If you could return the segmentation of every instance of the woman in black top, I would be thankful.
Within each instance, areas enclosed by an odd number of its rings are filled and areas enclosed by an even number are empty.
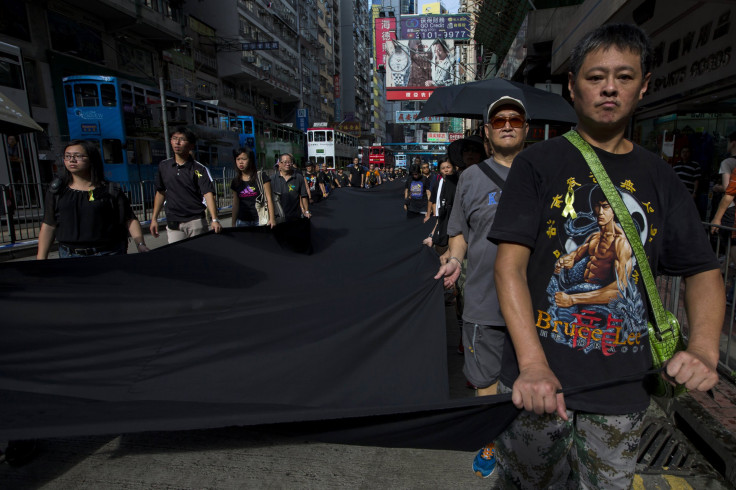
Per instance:
[[[233,226],[244,227],[259,226],[259,217],[256,208],[256,202],[260,196],[265,195],[269,218],[267,225],[272,228],[276,225],[272,196],[270,179],[264,172],[260,172],[263,185],[261,189],[257,173],[254,153],[249,147],[236,149],[235,166],[237,173],[231,184],[231,189],[233,193],[233,201],[232,214]]]
[[[63,258],[123,254],[127,253],[127,238],[129,233],[133,239],[139,252],[148,251],[143,239],[140,223],[134,214],[127,197],[118,186],[104,182],[104,168],[99,150],[91,141],[73,140],[64,149],[64,169],[60,178],[55,179],[46,195],[44,219],[39,233],[37,259],[47,259],[50,247],[56,237],[59,243],[59,256]]]

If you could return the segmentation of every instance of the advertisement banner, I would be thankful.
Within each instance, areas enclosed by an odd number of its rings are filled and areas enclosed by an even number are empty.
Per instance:
[[[470,26],[471,22],[470,14],[453,14],[449,15],[401,15],[399,31],[399,39],[405,40],[412,39],[427,39],[431,40],[436,39],[451,39],[466,40],[471,38]]]
[[[399,87],[397,88],[386,88],[386,99],[390,101],[426,101],[430,97],[434,90],[415,90],[408,88]]]
[[[436,40],[411,40],[407,41],[391,40],[384,43],[385,57],[387,100],[426,100],[431,94],[433,87],[453,85],[455,69],[454,41]],[[413,92],[428,92],[426,97],[410,97],[404,96],[392,98],[387,95],[398,87],[402,93],[409,89]]]
[[[453,142],[463,138],[463,133],[458,133],[460,132],[456,133],[449,133],[449,142]]]
[[[385,47],[386,43],[396,39],[396,17],[380,17],[375,19],[375,52],[376,66],[385,65],[386,54],[385,53]]]
[[[442,132],[427,132],[427,143],[440,143],[449,142],[448,133]]]
[[[400,124],[439,123],[444,122],[444,117],[440,116],[432,116],[419,119],[417,117],[420,111],[395,111],[395,123]]]

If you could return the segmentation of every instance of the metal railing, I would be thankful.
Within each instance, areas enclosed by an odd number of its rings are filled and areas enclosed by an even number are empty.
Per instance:
[[[14,183],[0,186],[0,247],[37,240],[44,214],[44,204],[49,184],[33,183]],[[152,216],[155,187],[155,181],[144,181],[135,183],[122,183],[118,184],[128,197],[135,215],[141,223],[148,223]],[[230,169],[225,169],[220,177],[213,176],[216,194],[216,203],[219,211],[227,214],[232,208],[232,192],[229,187],[235,172]],[[166,218],[162,209],[158,219]]]

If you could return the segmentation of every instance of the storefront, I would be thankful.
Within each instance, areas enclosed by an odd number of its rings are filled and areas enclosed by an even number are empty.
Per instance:
[[[640,25],[652,36],[655,60],[648,91],[636,112],[632,129],[633,140],[675,164],[679,159],[679,151],[686,146],[690,147],[693,160],[700,163],[702,176],[699,186],[698,204],[704,217],[708,207],[708,191],[711,184],[718,179],[719,163],[725,157],[728,135],[736,131],[736,63],[733,59],[736,40],[736,6],[727,3],[677,1],[673,2],[649,2],[653,6],[646,13],[651,18]]]

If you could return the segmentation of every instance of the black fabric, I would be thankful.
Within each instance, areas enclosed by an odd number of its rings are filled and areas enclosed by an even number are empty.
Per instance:
[[[420,244],[431,224],[406,220],[401,209],[403,182],[395,182],[370,190],[343,188],[315,207],[313,220],[299,220],[300,226],[311,226],[313,255],[296,254],[277,245],[274,236],[264,229],[226,228],[220,236],[210,233],[159,248],[147,254],[1,264],[0,269],[0,338],[0,440],[279,423],[274,429],[322,440],[394,446],[476,449],[493,438],[517,412],[505,397],[453,400],[448,398],[446,333],[442,282],[432,279],[439,265],[436,254]]]

